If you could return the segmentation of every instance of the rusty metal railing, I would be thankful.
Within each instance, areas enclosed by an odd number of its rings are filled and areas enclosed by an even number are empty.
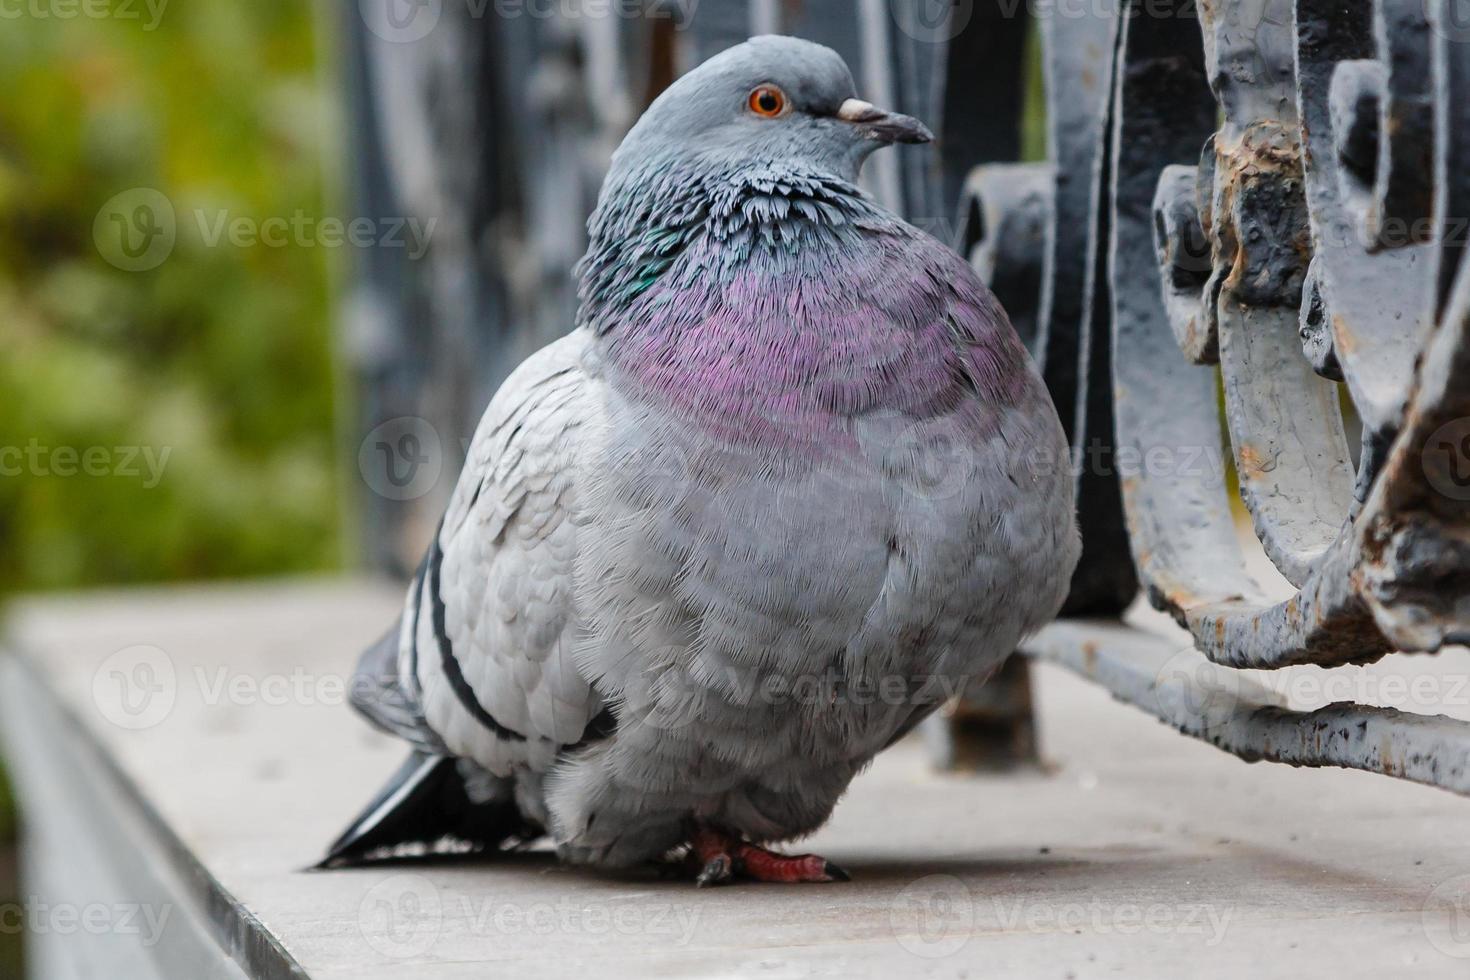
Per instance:
[[[1042,25],[1049,65],[1084,40],[1112,52],[1102,92],[1053,85],[1048,98],[1081,101],[1095,160],[1090,196],[1051,197],[1054,228],[1089,231],[1088,261],[1107,256],[1083,302],[1109,312],[1084,318],[1092,347],[1111,346],[1111,373],[1092,367],[1092,384],[1111,388],[1115,443],[1104,448],[1119,479],[1131,555],[1149,600],[1190,632],[1200,657],[1172,658],[1167,677],[1140,671],[1162,641],[1110,627],[1057,626],[1033,642],[1032,653],[1071,667],[1182,729],[1244,757],[1369,769],[1467,792],[1463,763],[1470,725],[1349,704],[1305,714],[1243,692],[1256,685],[1209,666],[1268,668],[1369,663],[1393,650],[1430,651],[1470,638],[1470,278],[1462,272],[1470,112],[1466,44],[1449,3],[1266,1],[1215,4],[1127,2],[1121,11]],[[1230,500],[1232,475],[1262,550],[1291,589],[1278,596],[1247,571]],[[1029,180],[1053,173],[1069,149],[1054,131],[1049,165],[1032,165]],[[1187,698],[1167,693],[1181,669],[1194,680]],[[1222,677],[1230,708],[1212,721],[1204,706],[1220,711]],[[982,180],[979,197],[1010,200]],[[985,243],[996,254],[1017,254],[1003,243]],[[1230,457],[1220,439],[1222,403]]]
[[[420,267],[367,270],[357,332],[374,341],[360,373],[376,425],[392,414],[430,417],[446,435],[469,433],[486,395],[524,354],[571,323],[570,266],[583,246],[581,224],[612,146],[671,75],[754,32],[796,33],[839,49],[871,97],[932,122],[939,149],[908,147],[874,158],[869,188],[916,223],[952,240],[992,283],[1042,368],[1072,442],[1084,552],[1062,622],[1035,639],[1025,652],[1066,665],[1185,731],[1244,757],[1363,768],[1465,791],[1470,724],[1352,705],[1301,713],[1268,698],[1234,669],[1369,664],[1394,650],[1429,651],[1470,640],[1470,267],[1461,256],[1470,227],[1470,26],[1455,0],[955,0],[715,0],[618,5],[603,15],[501,18],[495,5],[445,0],[428,29],[352,21],[362,206],[457,215]],[[929,730],[939,759],[970,765],[969,733],[980,732],[990,752],[1026,753],[1032,744],[1024,664],[1018,661],[999,688]],[[1195,650],[1161,659],[1158,637],[1116,622],[1139,589],[1190,634]],[[372,521],[379,540],[412,539],[444,502],[433,493],[421,500],[373,502]],[[1020,162],[1028,78],[1043,77],[1046,160]],[[1247,518],[1274,579],[1263,583],[1241,547],[1240,521]]]

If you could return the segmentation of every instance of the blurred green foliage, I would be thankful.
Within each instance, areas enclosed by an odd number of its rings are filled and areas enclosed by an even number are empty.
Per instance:
[[[241,246],[203,232],[223,215],[250,221],[324,215],[324,160],[334,158],[334,90],[318,73],[312,4],[202,0],[165,4],[157,21],[142,0],[115,0],[109,17],[56,16],[67,5],[27,5],[0,29],[0,389],[0,493],[0,593],[106,583],[207,578],[332,568],[340,563],[341,540],[327,277],[338,256],[311,241]],[[100,209],[117,194],[138,187],[160,191],[174,209],[178,239],[167,259],[149,271],[126,272],[107,261],[93,230]],[[154,487],[143,452],[164,465]],[[92,476],[76,462],[92,449]]]
[[[1044,56],[1040,32],[1033,21],[1027,30],[1022,70],[1026,81],[1022,95],[1021,136],[1021,160],[1031,162],[1047,160],[1046,107]]]

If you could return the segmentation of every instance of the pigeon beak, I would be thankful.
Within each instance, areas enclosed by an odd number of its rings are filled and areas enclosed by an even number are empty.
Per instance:
[[[858,99],[848,99],[839,108],[836,116],[839,120],[856,125],[863,136],[885,144],[898,143],[918,144],[931,142],[934,138],[933,133],[921,122],[913,117],[880,109],[872,104]]]

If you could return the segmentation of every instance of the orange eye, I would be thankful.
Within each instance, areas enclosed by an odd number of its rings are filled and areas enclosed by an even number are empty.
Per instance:
[[[773,85],[763,85],[753,90],[748,99],[748,105],[751,111],[763,117],[777,117],[785,110],[787,103],[786,98],[781,89]]]

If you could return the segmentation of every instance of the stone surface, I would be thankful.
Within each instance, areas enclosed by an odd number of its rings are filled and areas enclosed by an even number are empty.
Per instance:
[[[1470,802],[1444,792],[1361,773],[1250,765],[1182,737],[1056,667],[1035,668],[1043,770],[1007,775],[965,776],[930,772],[917,740],[898,745],[857,780],[829,826],[808,843],[854,873],[851,885],[701,889],[648,876],[616,877],[559,867],[545,855],[524,854],[491,861],[324,873],[301,873],[397,764],[401,747],[361,725],[344,705],[344,685],[357,651],[394,618],[400,592],[382,584],[302,581],[264,585],[85,596],[20,602],[11,610],[9,637],[48,688],[210,876],[314,978],[521,976],[990,976],[1470,976]],[[1267,677],[1301,706],[1352,697],[1424,712],[1470,713],[1470,668],[1461,650],[1436,659],[1393,657],[1371,668],[1307,669]]]

